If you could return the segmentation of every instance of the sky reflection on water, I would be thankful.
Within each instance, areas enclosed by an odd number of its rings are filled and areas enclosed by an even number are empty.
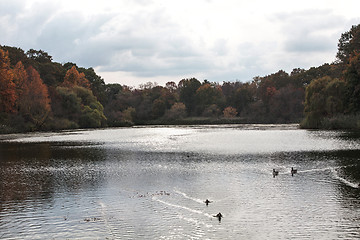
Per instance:
[[[337,131],[312,131],[296,129],[296,125],[271,125],[267,127],[264,125],[226,125],[224,126],[194,126],[148,127],[124,128],[83,131],[66,132],[58,133],[41,133],[21,136],[8,140],[16,142],[47,142],[72,143],[86,145],[102,145],[106,148],[114,148],[126,150],[146,151],[155,152],[165,152],[169,151],[174,152],[197,152],[217,154],[257,154],[279,152],[310,151],[325,151],[359,149],[360,143],[359,138],[350,141],[342,137],[346,133]]]
[[[144,239],[216,239],[221,238],[230,239],[318,239],[359,238],[360,204],[360,166],[359,162],[360,150],[358,138],[344,138],[342,132],[308,131],[281,126],[249,128],[227,127],[154,127],[110,129],[59,133],[43,133],[3,137],[8,139],[0,143],[0,238],[5,239]],[[220,224],[213,216],[219,212],[225,216]],[[279,175],[274,179],[271,172],[274,167],[280,171]],[[290,167],[298,168],[298,173],[291,177]],[[206,199],[213,201],[207,206],[202,202]]]

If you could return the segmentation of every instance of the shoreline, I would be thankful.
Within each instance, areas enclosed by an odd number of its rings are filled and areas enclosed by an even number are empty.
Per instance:
[[[259,121],[251,121],[245,118],[216,118],[194,117],[172,120],[173,121],[165,120],[154,120],[131,123],[121,123],[116,125],[94,128],[75,128],[53,129],[46,129],[34,131],[20,131],[4,125],[0,126],[0,135],[20,134],[24,134],[40,132],[55,132],[78,131],[82,131],[99,129],[135,127],[145,127],[158,126],[162,127],[171,126],[211,126],[213,125],[224,126],[228,125],[232,127],[235,126],[244,126],[245,129],[248,126],[258,126],[258,129],[268,128],[270,126],[288,126],[292,125],[293,129],[316,130],[332,130],[355,131],[360,131],[360,116],[350,116],[342,115],[334,117],[321,119],[316,126],[312,126],[304,121],[284,123],[279,123]]]

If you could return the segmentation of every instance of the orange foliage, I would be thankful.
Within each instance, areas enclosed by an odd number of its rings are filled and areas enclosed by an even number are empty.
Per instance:
[[[79,76],[79,78],[77,82],[77,85],[85,88],[90,89],[90,82],[85,78],[85,74],[84,73],[80,73]]]
[[[4,52],[4,51],[0,49],[0,112],[6,112],[8,113],[13,112],[16,110],[14,108],[16,100],[15,84],[13,82],[13,77],[14,79],[13,73],[10,67],[10,61],[8,56],[8,52]]]
[[[28,74],[28,80],[29,78],[28,84],[29,94],[34,101],[38,103],[41,107],[48,111],[49,109],[50,111],[50,101],[47,87],[43,82],[39,74],[34,68],[30,66],[27,70]]]
[[[25,118],[33,123],[37,126],[41,126],[47,117],[51,109],[50,105],[50,101],[47,86],[43,82],[38,72],[31,66],[27,68],[27,79],[25,83],[22,88],[22,94],[19,100],[19,111]]]
[[[83,73],[79,73],[74,65],[72,68],[68,70],[65,76],[64,81],[62,85],[63,87],[72,88],[75,86],[78,86],[90,89],[90,82],[85,78],[85,74]]]
[[[277,91],[275,87],[271,86],[272,87],[267,87],[266,90],[266,96],[272,97],[273,96],[274,96]]]
[[[21,61],[19,61],[13,70],[14,76],[14,81],[16,88],[17,99],[19,100],[23,93],[25,88],[26,88],[26,84],[28,80],[28,76],[26,71]]]
[[[226,107],[223,112],[225,118],[232,118],[236,117],[238,113],[237,112],[235,108],[228,106],[230,107]]]
[[[360,75],[360,51],[354,51],[352,55],[350,57],[348,67],[349,68],[353,67],[353,68],[356,72],[356,73]]]

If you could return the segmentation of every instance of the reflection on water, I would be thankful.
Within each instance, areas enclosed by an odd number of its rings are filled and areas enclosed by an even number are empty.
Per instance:
[[[360,202],[360,166],[359,162],[360,150],[359,139],[340,132],[297,130],[292,126],[247,126],[155,127],[112,129],[58,133],[47,133],[3,136],[0,145],[0,239],[226,239],[318,239],[359,238]],[[219,211],[224,217],[220,223],[215,216]],[[275,179],[272,175],[273,167],[280,172]],[[291,166],[299,171],[292,177],[290,173]],[[204,202],[205,198],[212,201],[207,207]]]

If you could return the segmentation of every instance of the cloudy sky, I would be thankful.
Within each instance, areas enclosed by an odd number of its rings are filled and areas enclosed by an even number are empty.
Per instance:
[[[26,51],[31,48],[48,52],[59,63],[73,62],[82,67],[93,67],[99,75],[103,77],[106,83],[117,83],[135,86],[149,81],[163,84],[169,81],[179,82],[183,78],[195,77],[201,81],[205,79],[212,81],[249,81],[256,76],[262,76],[276,72],[281,69],[288,72],[297,67],[306,69],[335,61],[339,36],[353,25],[360,24],[360,0],[304,0],[300,1],[282,0],[110,0],[95,1],[88,0],[0,0],[0,44],[19,47]]]

